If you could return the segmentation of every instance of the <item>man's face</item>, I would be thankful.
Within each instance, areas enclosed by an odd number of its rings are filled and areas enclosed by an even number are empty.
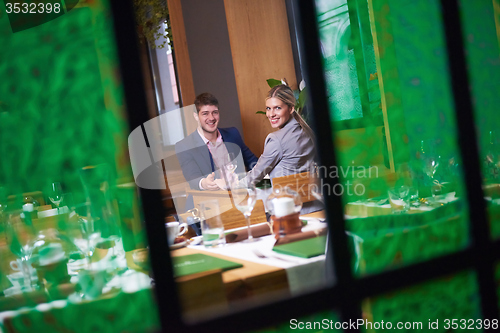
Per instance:
[[[217,106],[211,105],[205,105],[200,108],[200,110],[197,114],[193,115],[203,131],[208,133],[212,133],[216,132],[218,128],[219,116],[219,111]]]

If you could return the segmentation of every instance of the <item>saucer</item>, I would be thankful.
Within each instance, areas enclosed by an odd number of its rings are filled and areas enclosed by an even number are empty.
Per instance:
[[[190,245],[196,245],[201,244],[203,240],[202,236],[196,236],[190,239]]]
[[[181,248],[187,245],[188,241],[186,239],[185,241],[171,245],[170,248],[170,250],[173,250]]]

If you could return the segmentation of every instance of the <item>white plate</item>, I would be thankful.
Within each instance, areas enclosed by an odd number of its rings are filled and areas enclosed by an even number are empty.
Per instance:
[[[201,244],[203,240],[202,236],[197,236],[190,239],[190,245],[196,245]]]
[[[171,245],[170,248],[170,250],[173,250],[181,248],[185,246],[186,246],[188,241],[186,239],[185,241]]]

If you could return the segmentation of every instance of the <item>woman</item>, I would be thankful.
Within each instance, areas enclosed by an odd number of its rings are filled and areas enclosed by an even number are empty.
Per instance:
[[[268,93],[266,100],[266,114],[272,127],[279,130],[271,133],[266,137],[264,151],[254,168],[247,174],[246,180],[250,182],[256,183],[263,179],[266,174],[270,175],[271,180],[276,177],[291,175],[312,170],[314,165],[315,150],[312,130],[295,110],[295,106],[296,100],[292,89],[286,85],[279,85],[272,88]],[[317,202],[304,204],[302,213],[305,213],[321,209],[321,205]]]

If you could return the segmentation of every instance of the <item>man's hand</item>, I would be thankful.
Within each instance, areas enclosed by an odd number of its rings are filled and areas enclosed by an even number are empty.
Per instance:
[[[220,189],[218,185],[215,183],[214,178],[214,173],[212,173],[202,180],[201,185],[203,189],[208,190],[218,190]]]
[[[226,186],[226,182],[222,179],[216,179],[214,182],[217,184],[220,189],[225,190],[229,188]]]

